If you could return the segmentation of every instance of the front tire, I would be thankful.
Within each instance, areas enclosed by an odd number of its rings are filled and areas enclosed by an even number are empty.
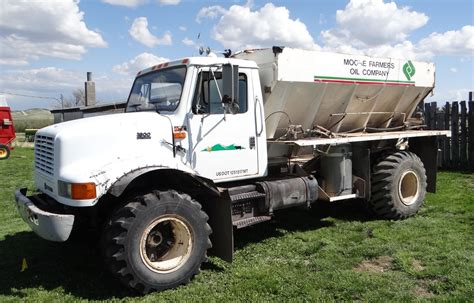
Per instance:
[[[105,227],[102,239],[102,248],[106,263],[111,272],[126,286],[144,294],[153,291],[159,291],[176,287],[182,284],[187,284],[200,270],[201,263],[207,261],[207,250],[212,246],[209,237],[211,230],[207,223],[208,217],[201,209],[201,205],[189,196],[171,190],[166,192],[156,191],[136,197],[115,212],[108,221]]]
[[[403,219],[416,214],[423,204],[426,193],[426,172],[422,162],[418,156],[411,152],[403,151],[399,151],[385,157],[374,166],[372,178],[372,197],[369,203],[370,208],[375,215],[381,218],[388,219]]]

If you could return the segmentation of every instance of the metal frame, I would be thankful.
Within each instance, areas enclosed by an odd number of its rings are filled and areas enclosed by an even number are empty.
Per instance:
[[[340,136],[335,138],[310,138],[295,140],[268,140],[268,143],[275,144],[295,145],[303,147],[304,146],[313,146],[333,144],[338,144],[359,142],[384,140],[399,139],[404,139],[420,137],[445,136],[451,137],[451,131],[447,130],[412,130],[410,131],[379,132],[373,133],[348,133],[334,134]]]

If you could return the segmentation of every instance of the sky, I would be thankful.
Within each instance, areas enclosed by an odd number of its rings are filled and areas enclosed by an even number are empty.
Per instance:
[[[98,101],[102,104],[125,101],[137,71],[169,60],[198,55],[199,46],[209,47],[217,54],[229,48],[235,52],[247,48],[285,46],[305,49],[407,59],[434,62],[436,66],[436,87],[433,95],[427,100],[442,102],[468,99],[468,92],[474,90],[474,1],[470,0],[296,0],[253,1],[245,0],[211,1],[185,0],[0,0],[0,90],[13,110],[22,110],[30,108],[56,108],[61,94],[68,99],[74,90],[83,87],[87,72],[92,72],[96,87]]]

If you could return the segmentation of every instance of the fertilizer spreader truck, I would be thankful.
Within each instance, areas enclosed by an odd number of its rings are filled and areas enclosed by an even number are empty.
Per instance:
[[[208,252],[231,262],[233,254],[233,230],[270,220],[278,210],[291,207],[310,207],[319,200],[334,201],[356,199],[364,201],[374,214],[385,219],[402,219],[415,214],[422,205],[426,192],[435,192],[437,161],[437,136],[448,135],[446,131],[423,130],[421,118],[414,113],[417,106],[434,88],[435,66],[430,63],[274,47],[240,52],[230,57],[192,57],[157,65],[138,73],[130,93],[125,113],[77,120],[49,126],[38,131],[35,138],[35,170],[36,192],[28,197],[26,188],[18,190],[15,195],[20,215],[38,235],[50,241],[66,241],[73,230],[88,227],[101,235],[100,243],[107,266],[125,285],[142,293],[170,288],[187,283],[197,274]]]

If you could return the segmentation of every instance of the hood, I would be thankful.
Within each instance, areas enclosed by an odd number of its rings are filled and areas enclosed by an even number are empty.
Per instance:
[[[172,147],[168,144],[172,142],[172,126],[170,120],[163,116],[154,112],[138,112],[134,113],[117,114],[80,119],[50,126],[39,130],[36,136],[45,136],[54,143],[54,174],[64,179],[88,178],[92,175],[105,171],[109,174],[113,171],[124,171],[138,167],[155,166],[162,166],[173,167],[176,160],[173,156]]]

